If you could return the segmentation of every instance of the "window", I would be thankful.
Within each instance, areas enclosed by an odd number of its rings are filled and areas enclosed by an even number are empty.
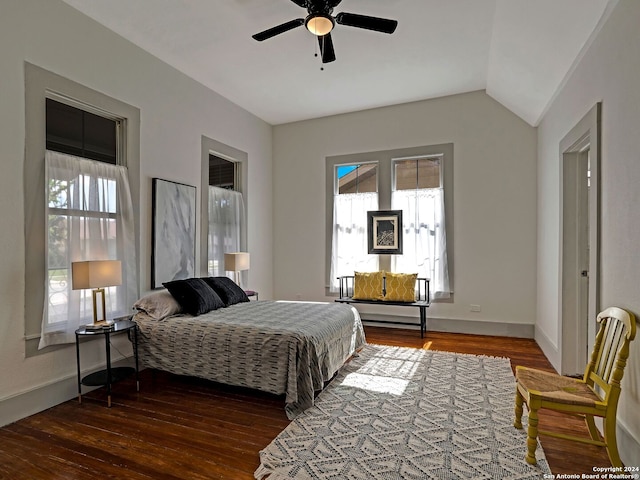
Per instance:
[[[130,201],[133,205],[134,225],[137,231],[132,234],[133,246],[125,252],[127,264],[132,266],[131,272],[127,271],[121,287],[129,298],[128,309],[138,296],[138,283],[137,279],[140,223],[138,213],[140,209],[140,110],[130,105],[25,61],[24,67],[25,83],[25,144],[23,184],[25,217],[24,251],[28,252],[24,259],[25,358],[46,353],[57,347],[39,349],[42,333],[43,319],[48,320],[48,313],[45,309],[48,299],[47,285],[49,276],[46,244],[48,232],[48,190],[45,186],[45,159],[47,147],[47,99],[51,100],[117,123],[115,134],[111,129],[108,136],[116,136],[116,155],[125,163],[131,193]],[[50,136],[57,131],[50,121],[49,141],[55,140]],[[74,342],[76,336],[71,332],[70,344]],[[89,147],[84,151],[101,150]]]
[[[242,235],[244,227],[244,203],[242,195],[238,190],[238,162],[231,161],[213,154],[209,154],[209,180],[208,211],[209,215],[208,244],[208,260],[207,271],[210,276],[224,276],[226,272],[224,266],[224,253],[242,251]]]
[[[397,272],[417,272],[420,277],[429,278],[432,298],[448,298],[450,294],[445,223],[444,194],[442,186],[442,155],[435,156],[397,159],[392,160],[394,174],[391,209],[403,211],[403,255],[393,255],[391,259],[391,270]]]
[[[393,161],[394,169],[394,190],[409,190],[429,188],[439,188],[442,186],[441,179],[441,160],[442,156],[437,156],[433,157],[423,157],[407,159],[396,159]]]
[[[119,123],[114,119],[108,118],[47,98],[46,103],[46,148],[50,150],[99,161],[111,164],[117,164],[117,151]]]
[[[74,330],[81,324],[91,323],[93,316],[93,299],[90,290],[72,290],[71,262],[89,260],[117,259],[122,261],[123,273],[123,285],[106,288],[107,314],[109,318],[128,314],[137,292],[133,211],[126,167],[119,165],[118,147],[120,120],[104,117],[48,98],[46,102],[46,142],[45,169],[47,204],[45,209],[47,242],[45,302],[39,349],[52,344],[74,342]]]
[[[337,193],[340,195],[352,193],[356,193],[377,192],[377,164],[373,163],[368,164],[352,165],[344,165],[336,167],[337,189]]]
[[[230,190],[237,190],[236,182],[237,184],[237,162],[227,160],[213,154],[209,154],[209,185]]]
[[[337,277],[345,275],[352,275],[354,271],[372,271],[378,269],[378,256],[368,255],[367,246],[367,210],[378,210],[378,196],[377,192],[378,178],[378,163],[359,163],[361,164],[336,165],[333,174],[334,181],[333,194],[332,253],[331,260],[330,291],[334,292],[338,291]]]
[[[453,214],[453,144],[444,144],[331,157],[327,157],[327,213],[327,240],[328,248],[326,253],[327,283],[330,292],[336,292],[336,276],[350,275],[357,270],[363,271],[384,270],[408,273],[418,272],[419,276],[429,278],[432,298],[448,298],[452,290],[453,266],[453,251],[448,246],[453,245],[453,233],[448,226],[452,224]],[[367,241],[366,212],[370,210],[403,210],[403,255],[367,255]],[[369,195],[371,202],[363,201]]]

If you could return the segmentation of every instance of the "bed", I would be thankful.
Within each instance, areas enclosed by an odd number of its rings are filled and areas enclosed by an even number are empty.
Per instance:
[[[285,395],[285,413],[291,419],[313,405],[315,394],[366,341],[359,314],[354,307],[343,304],[312,302],[262,301],[243,301],[195,315],[175,312],[175,308],[163,309],[159,312],[149,308],[141,308],[140,301],[135,305],[140,311],[133,317],[139,328],[139,357],[143,366],[181,375],[193,376],[231,385],[251,388],[278,395]],[[168,292],[151,294],[168,300]]]

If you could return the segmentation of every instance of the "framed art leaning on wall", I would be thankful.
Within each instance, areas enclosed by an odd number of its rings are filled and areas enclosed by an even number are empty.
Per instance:
[[[157,178],[153,178],[152,221],[152,257],[151,288],[161,288],[164,282],[195,277],[196,219],[196,187]]]
[[[368,249],[368,254],[402,254],[402,210],[381,210],[377,211],[367,211]]]

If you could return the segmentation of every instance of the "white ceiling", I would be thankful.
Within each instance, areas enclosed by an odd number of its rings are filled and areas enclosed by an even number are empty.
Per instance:
[[[390,35],[339,25],[332,32],[337,60],[321,69],[320,59],[314,57],[317,40],[303,26],[260,43],[252,39],[251,35],[287,21],[306,17],[306,11],[288,0],[63,0],[69,4],[179,70],[271,124],[277,124],[479,90],[483,90],[532,125],[537,125],[548,104],[585,44],[614,0],[345,0],[334,10],[395,19],[399,22],[396,32]]]

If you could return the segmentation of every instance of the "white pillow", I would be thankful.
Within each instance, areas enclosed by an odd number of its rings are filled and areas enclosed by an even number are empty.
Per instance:
[[[141,298],[134,303],[133,308],[146,313],[151,318],[157,320],[161,320],[167,317],[181,312],[182,308],[172,295],[166,290],[165,289],[151,293]]]

